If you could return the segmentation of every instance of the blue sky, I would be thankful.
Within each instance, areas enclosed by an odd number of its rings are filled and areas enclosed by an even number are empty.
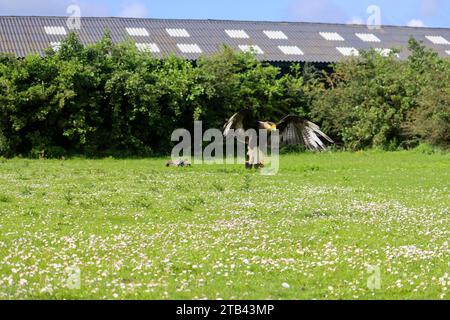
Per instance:
[[[377,5],[381,11],[381,23],[385,24],[436,27],[450,27],[450,0],[444,0],[323,0],[225,0],[221,1],[213,0],[73,0],[0,0],[0,15],[67,15],[66,10],[70,4],[78,4],[81,9],[82,16],[116,16],[166,18],[217,19],[253,20],[290,21],[332,22],[343,23],[365,23],[370,15],[366,12],[369,5]]]

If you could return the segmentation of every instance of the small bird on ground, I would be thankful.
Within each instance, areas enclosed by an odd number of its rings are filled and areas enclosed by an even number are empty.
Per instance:
[[[258,120],[253,111],[248,109],[237,112],[225,124],[223,130],[223,136],[228,137],[238,130],[246,131],[253,128],[256,132],[257,141],[251,141],[251,137],[245,139],[245,143],[248,149],[247,155],[246,168],[259,168],[264,166],[264,154],[260,147],[259,141],[260,129],[267,130],[268,134],[279,129],[280,145],[304,145],[308,150],[321,151],[326,150],[326,146],[322,140],[322,138],[333,144],[333,140],[320,130],[319,126],[299,116],[293,115],[287,115],[277,123],[269,121]]]

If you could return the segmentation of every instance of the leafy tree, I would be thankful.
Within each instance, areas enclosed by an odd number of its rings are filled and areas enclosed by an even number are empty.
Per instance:
[[[411,145],[412,135],[436,144],[448,143],[449,78],[450,72],[448,61],[441,58],[435,53],[426,49],[415,41],[411,39],[409,48],[412,53],[407,61],[400,61],[393,52],[386,58],[374,50],[365,52],[359,57],[354,57],[335,64],[332,74],[323,74],[323,81],[315,80],[311,93],[311,115],[317,121],[322,123],[324,130],[343,143],[345,147],[352,149],[375,147],[390,149]]]
[[[409,71],[409,82],[410,92],[414,93],[415,100],[415,104],[408,114],[408,118],[404,125],[412,143],[416,144],[422,141],[448,148],[450,145],[450,59],[441,59],[436,52],[426,48],[416,41],[410,40],[410,48],[412,53],[408,59],[407,63]]]
[[[346,60],[335,65],[332,73],[319,72],[308,66],[293,65],[286,75],[279,68],[257,60],[254,54],[237,52],[225,46],[215,55],[201,57],[196,63],[173,56],[157,58],[148,53],[138,51],[132,42],[114,44],[108,30],[97,44],[85,46],[73,32],[63,41],[59,50],[48,49],[44,57],[33,54],[21,59],[6,55],[0,55],[0,157],[17,155],[57,157],[64,155],[81,154],[92,156],[119,155],[151,155],[168,153],[171,148],[170,136],[173,130],[179,128],[192,128],[193,120],[203,120],[205,128],[220,127],[232,113],[245,108],[253,108],[262,119],[276,119],[289,112],[310,117],[323,125],[324,130],[352,149],[371,147],[395,148],[399,146],[407,146],[423,141],[445,146],[449,145],[449,61],[441,58],[415,41],[410,42],[411,56],[405,61],[398,60],[394,54],[384,58],[374,51],[364,52],[361,57]]]

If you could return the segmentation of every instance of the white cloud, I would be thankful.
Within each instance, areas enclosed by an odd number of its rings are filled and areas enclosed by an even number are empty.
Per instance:
[[[364,20],[358,17],[352,17],[351,19],[347,21],[347,24],[362,25],[366,23]]]
[[[119,16],[123,17],[144,18],[148,16],[148,12],[146,7],[145,4],[136,2],[137,3],[132,3],[126,6],[120,11]]]
[[[422,20],[418,19],[410,19],[412,20],[408,21],[407,26],[412,27],[425,27],[425,25]]]

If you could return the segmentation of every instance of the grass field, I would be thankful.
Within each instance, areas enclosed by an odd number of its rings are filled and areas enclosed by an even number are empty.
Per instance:
[[[123,160],[36,160],[16,159],[0,161],[0,299],[43,299],[369,299],[449,299],[450,279],[450,154],[425,154],[414,152],[372,152],[287,155],[281,158],[281,170],[277,176],[261,176],[256,171],[249,172],[240,166],[199,165],[191,168],[166,168],[164,159]],[[367,285],[376,283],[381,280],[381,288]]]

